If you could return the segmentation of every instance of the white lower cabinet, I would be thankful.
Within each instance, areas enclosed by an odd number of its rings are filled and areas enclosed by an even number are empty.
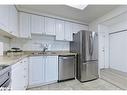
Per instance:
[[[26,58],[22,60],[13,65],[12,64],[11,70],[12,68],[11,77],[11,90],[25,90],[27,88],[28,84],[28,59]]]
[[[35,57],[30,57],[29,60],[29,86],[38,85],[44,83],[44,71],[45,67],[44,69],[45,62],[44,58],[41,56],[33,56]]]
[[[46,60],[45,69],[45,82],[53,82],[58,80],[58,56],[47,56]]]
[[[32,87],[39,86],[45,84],[47,84],[55,82],[58,80],[58,56],[33,56],[35,57],[30,57],[29,60],[29,86],[27,87]]]

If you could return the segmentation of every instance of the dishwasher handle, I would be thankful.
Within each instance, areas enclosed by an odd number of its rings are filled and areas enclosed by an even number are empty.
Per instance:
[[[76,57],[72,56],[67,57],[69,56],[65,57],[61,57],[59,58],[65,60],[72,59],[76,59],[74,58]]]

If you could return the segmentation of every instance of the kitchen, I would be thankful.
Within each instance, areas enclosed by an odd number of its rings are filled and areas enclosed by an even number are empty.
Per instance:
[[[78,9],[74,7],[65,5],[0,5],[0,69],[0,82],[2,87],[11,90],[122,90],[127,89],[127,84],[124,82],[127,80],[126,75],[127,75],[126,64],[126,51],[127,45],[121,42],[126,41],[126,32],[127,6],[119,5],[88,5],[83,7],[83,9]],[[117,51],[119,54],[115,55]],[[91,55],[86,55],[89,53]],[[120,63],[124,63],[121,65]],[[120,59],[123,58],[123,60]]]

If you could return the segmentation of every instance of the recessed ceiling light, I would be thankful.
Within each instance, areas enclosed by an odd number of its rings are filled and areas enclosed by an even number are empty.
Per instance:
[[[78,9],[83,10],[89,5],[68,5],[68,6]]]

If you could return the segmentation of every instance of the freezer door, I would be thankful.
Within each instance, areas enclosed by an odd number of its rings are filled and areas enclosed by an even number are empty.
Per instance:
[[[82,63],[81,68],[80,79],[78,79],[82,82],[91,80],[95,79],[99,77],[98,74],[98,62],[96,61],[89,61],[91,62]]]
[[[92,60],[98,60],[98,38],[97,33],[88,31],[82,31],[82,37],[81,35],[82,39],[80,42],[81,46],[81,52],[80,50],[81,58],[82,62],[84,62]]]

